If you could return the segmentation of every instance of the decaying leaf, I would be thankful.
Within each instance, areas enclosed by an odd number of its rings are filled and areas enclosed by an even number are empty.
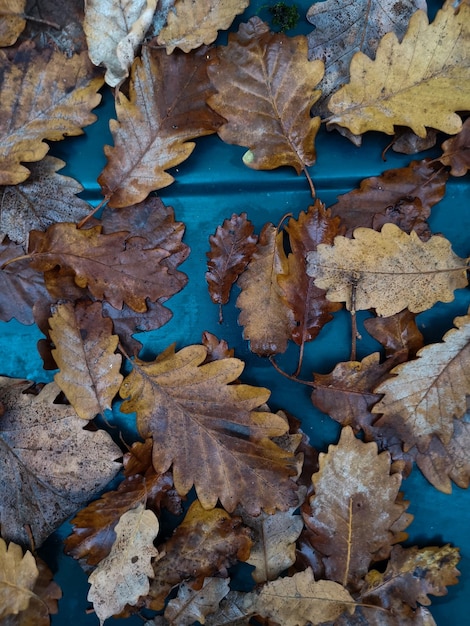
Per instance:
[[[112,321],[102,317],[100,303],[87,304],[83,303],[65,303],[56,306],[49,321],[51,338],[55,345],[52,355],[60,371],[55,375],[54,379],[76,411],[79,417],[88,420],[94,419],[97,414],[105,415],[105,409],[111,409],[111,402],[117,394],[123,379],[119,371],[122,360],[121,356],[115,353],[120,338],[112,332]]]
[[[47,156],[39,162],[30,165],[30,177],[24,182],[17,185],[6,186],[0,189],[0,233],[6,234],[14,242],[27,246],[29,233],[32,229],[45,230],[53,223],[63,221],[77,222],[92,210],[90,205],[76,195],[84,189],[78,182],[71,178],[57,173],[66,163],[54,157]]]
[[[377,317],[372,317],[365,320],[364,325],[368,333],[383,345],[385,349],[385,354],[387,358],[393,358],[397,365],[397,357],[402,361],[406,361],[414,357],[419,349],[423,347],[424,339],[416,323],[416,315],[405,308],[405,310],[387,318]]]
[[[218,49],[219,62],[209,67],[209,76],[218,93],[210,97],[208,103],[228,121],[218,130],[219,136],[227,143],[250,147],[243,157],[244,164],[254,169],[273,169],[283,165],[293,166],[298,173],[314,163],[316,156],[314,140],[320,124],[320,117],[310,117],[310,109],[321,93],[314,89],[323,75],[323,63],[319,61],[308,62],[306,37],[288,37],[283,34],[271,33],[268,26],[257,17],[252,17],[248,23],[240,25],[239,32],[230,34],[228,46]]]
[[[0,487],[0,521],[3,538],[21,543],[29,544],[29,537],[24,529],[25,525],[30,526],[36,547],[40,545],[51,532],[88,500],[98,493],[116,474],[120,466],[117,461],[123,454],[105,431],[91,431],[82,429],[84,424],[71,407],[53,403],[60,391],[55,383],[47,384],[37,396],[22,393],[32,385],[26,381],[1,377],[0,382],[0,400],[5,410],[0,419],[0,460],[2,479]]]
[[[450,242],[441,236],[434,236],[426,242],[421,241],[413,230],[409,235],[393,224],[385,224],[380,232],[365,228],[359,228],[354,231],[354,239],[339,236],[335,238],[333,247],[322,244],[307,256],[307,273],[315,278],[315,285],[327,291],[327,299],[338,302],[345,302],[348,310],[355,311],[375,308],[378,315],[390,316],[406,308],[415,313],[426,310],[439,301],[450,302],[454,299],[454,290],[467,286],[466,261],[453,253]]]
[[[350,63],[354,54],[359,51],[372,58],[375,54],[380,39],[388,32],[393,31],[400,40],[406,30],[410,16],[417,9],[426,10],[426,0],[406,0],[399,2],[395,0],[358,0],[346,3],[341,0],[327,0],[312,4],[307,13],[307,20],[315,26],[314,31],[308,35],[309,59],[319,59],[325,63],[325,76],[319,85],[323,95],[314,108],[322,114],[327,113],[326,105],[330,95],[348,81]]]
[[[184,582],[180,585],[177,597],[169,601],[164,614],[171,624],[178,624],[178,626],[190,626],[196,622],[203,624],[205,623],[205,618],[208,614],[213,613],[217,610],[220,602],[229,592],[229,579],[210,577],[204,579],[202,587],[195,589],[188,583]]]
[[[285,510],[295,503],[295,484],[290,478],[295,472],[295,457],[272,442],[269,438],[283,434],[289,429],[285,419],[268,411],[257,410],[269,397],[269,390],[243,384],[231,385],[242,373],[244,363],[234,358],[227,358],[204,364],[208,350],[201,345],[192,345],[177,352],[165,351],[153,362],[148,363],[135,359],[132,371],[124,381],[120,393],[125,400],[120,409],[126,413],[137,412],[137,426],[142,437],[153,437],[153,463],[157,472],[164,472],[173,464],[175,488],[184,496],[194,484],[200,501],[205,508],[214,508],[218,498],[229,513],[240,503],[252,514],[257,515],[263,509],[270,511],[277,509]]]
[[[254,233],[254,225],[247,219],[246,212],[239,215],[233,214],[230,219],[226,219],[217,229],[214,235],[209,236],[210,250],[206,255],[208,259],[208,271],[205,276],[209,287],[209,292],[213,302],[220,305],[226,304],[229,299],[231,287],[248,264],[255,250],[258,237]]]
[[[230,26],[234,18],[248,6],[250,0],[207,0],[203,3],[196,0],[175,0],[175,9],[168,13],[167,23],[161,31],[157,39],[158,45],[165,46],[168,54],[172,53],[176,46],[186,53],[204,44],[208,45],[214,42],[219,30],[225,30]]]
[[[82,128],[92,123],[97,117],[90,111],[99,104],[101,97],[96,91],[102,86],[102,79],[95,75],[85,53],[68,58],[51,48],[40,51],[36,50],[32,42],[26,42],[20,46],[11,60],[0,49],[0,62],[3,68],[0,84],[0,97],[3,113],[0,119],[0,185],[12,185],[22,182],[28,178],[30,171],[21,163],[41,160],[49,150],[49,146],[44,140],[60,140],[67,136],[82,134]]]
[[[468,59],[470,42],[470,6],[463,4],[457,14],[451,7],[438,11],[435,19],[430,25],[425,11],[418,10],[411,18],[408,29],[400,44],[395,33],[388,33],[380,41],[374,61],[359,51],[352,59],[350,69],[351,81],[332,95],[328,105],[333,114],[329,120],[329,124],[337,124],[347,128],[356,135],[372,129],[393,135],[395,125],[408,126],[420,137],[426,136],[426,126],[451,134],[457,134],[462,129],[462,120],[456,112],[470,110],[470,90],[460,88],[470,80]]]
[[[130,1],[120,0],[87,0],[85,7],[85,14],[84,27],[91,61],[96,65],[104,65],[106,69],[105,79],[108,84],[113,87],[119,84],[128,76],[129,69],[132,64],[137,47],[142,43],[144,36],[152,21],[158,0],[134,0]]]
[[[159,547],[163,557],[154,564],[154,571],[147,604],[152,610],[162,610],[167,595],[174,586],[189,578],[195,579],[214,575],[224,571],[238,560],[245,561],[248,557],[252,543],[248,529],[242,526],[240,518],[231,516],[221,508],[204,510],[197,499],[189,508],[183,521],[170,539]]]
[[[389,424],[393,419],[394,428],[400,431],[406,450],[416,444],[421,452],[425,452],[433,435],[439,436],[444,445],[449,443],[453,433],[453,418],[462,418],[467,411],[466,395],[470,394],[470,380],[467,373],[470,354],[470,315],[455,318],[454,322],[455,328],[447,332],[442,342],[429,345],[418,351],[416,359],[399,365],[390,373],[394,375],[376,387],[374,392],[385,395],[371,410],[380,416],[376,422],[377,426]]]
[[[25,27],[26,23],[24,15],[26,3],[26,0],[0,0],[0,47],[10,46],[14,44]]]
[[[238,323],[244,327],[244,338],[250,341],[250,350],[259,355],[266,356],[284,352],[294,324],[292,310],[287,306],[278,283],[279,276],[288,272],[286,255],[283,249],[283,235],[271,224],[266,224],[260,234],[257,248],[248,267],[238,280],[238,285],[242,291],[237,299],[236,304],[241,311]]]
[[[165,171],[177,165],[189,157],[195,146],[191,139],[216,132],[222,119],[207,106],[206,99],[212,92],[207,75],[207,66],[213,62],[213,51],[203,48],[187,55],[181,53],[167,56],[163,49],[156,50],[145,47],[142,51],[142,58],[135,60],[132,67],[128,98],[120,91],[116,100],[117,120],[109,121],[115,147],[104,146],[108,162],[98,180],[112,208],[122,208],[144,200],[151,191],[164,187],[172,183],[175,178]]]
[[[4,619],[11,614],[15,615],[27,608],[33,596],[32,590],[39,575],[39,571],[36,564],[34,556],[28,550],[24,555],[22,548],[11,541],[8,546],[4,539],[0,538],[0,619]]]
[[[308,506],[303,506],[304,521],[310,530],[309,541],[322,558],[328,580],[338,581],[344,586],[357,583],[367,572],[371,563],[387,557],[394,543],[403,539],[402,532],[410,523],[412,517],[405,513],[408,504],[398,497],[402,478],[398,473],[390,474],[390,456],[386,451],[378,455],[376,443],[364,443],[355,437],[350,427],[344,427],[337,446],[330,445],[327,454],[319,454],[320,469],[312,478],[314,493]]]
[[[443,142],[442,147],[443,153],[438,159],[445,165],[451,167],[450,173],[454,176],[464,176],[470,168],[470,117],[464,123],[462,129],[458,135]]]
[[[158,519],[153,512],[145,508],[144,504],[140,504],[135,508],[123,514],[115,529],[116,537],[109,555],[99,563],[98,567],[89,575],[90,588],[87,599],[92,602],[101,624],[109,617],[122,611],[126,604],[135,605],[140,597],[147,595],[150,585],[149,577],[153,576],[152,560],[159,555],[153,543],[158,533],[159,527]]]

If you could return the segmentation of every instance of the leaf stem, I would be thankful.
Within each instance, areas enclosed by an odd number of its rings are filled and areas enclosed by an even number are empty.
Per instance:
[[[315,388],[315,384],[312,382],[303,380],[298,378],[294,375],[291,375],[285,372],[279,367],[274,359],[274,356],[269,356],[269,360],[272,365],[277,372],[286,378],[290,380],[310,387]]]
[[[6,261],[0,266],[0,270],[4,270],[9,264],[26,259],[31,259],[31,254],[24,254],[26,255],[21,255],[17,257],[15,257]]]
[[[306,178],[310,188],[312,198],[315,198],[316,194],[314,185],[312,179],[308,170],[306,166],[304,165],[302,169],[303,172]]]
[[[81,229],[109,200],[111,195],[107,195],[98,205],[79,222],[77,224],[77,229]]]

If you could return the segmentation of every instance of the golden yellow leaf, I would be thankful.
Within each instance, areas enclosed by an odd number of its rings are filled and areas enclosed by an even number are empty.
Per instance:
[[[6,47],[14,44],[26,25],[24,14],[26,4],[26,0],[0,0],[0,47]]]
[[[395,125],[408,126],[420,137],[426,137],[426,127],[434,128],[450,134],[457,134],[462,126],[462,120],[456,111],[470,110],[470,6],[462,5],[456,14],[451,6],[438,12],[433,23],[429,24],[426,13],[420,10],[411,17],[408,29],[400,44],[395,33],[388,33],[381,39],[374,61],[359,51],[353,58],[350,67],[350,82],[335,93],[330,99],[329,107],[333,114],[328,123],[346,127],[356,135],[372,130],[393,134]]]
[[[31,599],[34,595],[32,591],[38,577],[39,573],[35,560],[32,554],[28,550],[23,556],[23,551],[20,546],[12,542],[7,546],[6,542],[0,537],[0,619],[3,619],[9,615],[15,615],[27,608]]]
[[[307,255],[307,273],[314,278],[317,286],[327,291],[327,298],[335,302],[345,302],[348,310],[353,311],[375,308],[378,315],[390,316],[406,308],[415,313],[429,309],[437,302],[451,302],[454,298],[454,290],[467,286],[466,261],[455,255],[448,240],[440,236],[434,236],[424,243],[414,231],[408,234],[395,225],[387,222],[380,232],[367,228],[357,228],[354,232],[354,239],[339,236],[335,238],[333,247],[323,244]]]
[[[168,12],[167,23],[160,32],[157,38],[158,44],[166,47],[167,54],[171,54],[176,47],[188,52],[204,44],[208,45],[215,41],[219,30],[225,30],[230,26],[235,16],[241,13],[249,4],[249,0],[175,0],[175,10]]]

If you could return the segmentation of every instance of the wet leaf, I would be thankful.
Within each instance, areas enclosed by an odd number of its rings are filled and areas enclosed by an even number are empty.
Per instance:
[[[450,171],[451,175],[459,177],[465,175],[470,168],[470,117],[464,123],[461,131],[454,137],[443,142],[442,147],[443,153],[439,159],[444,165],[452,167]]]
[[[424,339],[416,323],[416,315],[405,309],[405,310],[389,317],[383,318],[379,317],[369,318],[364,321],[364,325],[368,333],[384,346],[386,358],[394,358],[396,363],[398,357],[403,361],[414,358],[418,350],[423,347]]]

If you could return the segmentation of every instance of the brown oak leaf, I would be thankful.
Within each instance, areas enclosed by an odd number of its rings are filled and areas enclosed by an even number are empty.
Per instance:
[[[60,140],[67,136],[82,134],[82,128],[96,121],[96,116],[90,111],[99,104],[101,97],[97,92],[103,82],[101,78],[97,77],[85,53],[68,58],[51,48],[37,51],[32,42],[26,42],[18,48],[14,57],[10,61],[4,52],[0,49],[0,61],[3,67],[0,85],[0,95],[3,113],[0,119],[0,162],[1,166],[0,185],[10,185],[20,183],[27,179],[31,172],[21,163],[41,160],[49,150],[49,146],[44,140]]]
[[[208,351],[203,345],[192,345],[175,352],[167,350],[153,362],[133,361],[133,370],[124,381],[120,393],[125,400],[121,406],[123,413],[137,413],[137,427],[142,438],[153,437],[153,463],[157,472],[165,472],[173,464],[175,489],[184,496],[194,485],[201,504],[208,509],[215,506],[218,498],[227,511],[233,511],[239,502],[252,514],[258,514],[262,508],[269,511],[277,509],[285,510],[294,504],[296,485],[290,477],[296,473],[293,453],[285,452],[270,439],[287,431],[288,427],[283,417],[259,409],[269,398],[268,390],[243,384],[230,384],[241,376],[245,364],[234,358],[227,358],[204,364]]]
[[[29,543],[29,537],[24,529],[25,525],[29,526],[36,546],[40,546],[47,536],[69,516],[100,491],[115,476],[121,465],[116,461],[123,454],[105,431],[83,430],[84,423],[76,414],[72,407],[54,403],[60,391],[55,383],[47,384],[37,396],[30,393],[23,393],[32,385],[26,381],[2,377],[0,381],[0,400],[5,410],[0,419],[0,461],[3,479],[0,488],[0,520],[3,537],[19,542]]]
[[[220,601],[226,596],[229,591],[229,580],[221,578],[209,577],[204,579],[202,586],[196,585],[196,588],[189,583],[184,582],[180,585],[177,597],[169,601],[165,609],[165,616],[171,624],[178,624],[178,626],[192,626],[196,621],[204,625],[206,616],[218,610]]]
[[[205,276],[209,289],[209,293],[213,302],[220,305],[226,304],[229,300],[231,288],[250,261],[256,248],[258,238],[254,231],[254,227],[251,221],[247,219],[246,212],[239,215],[233,213],[231,218],[224,220],[222,226],[218,226],[215,234],[209,237],[210,251],[206,253],[208,270]],[[222,318],[222,309],[220,308],[220,321]]]
[[[454,137],[443,142],[442,146],[443,154],[438,158],[444,165],[449,166],[451,175],[459,177],[465,175],[470,168],[470,117],[464,123],[461,131]]]
[[[283,235],[272,224],[267,223],[261,231],[257,248],[248,267],[238,280],[238,286],[242,290],[235,303],[241,311],[238,322],[244,327],[244,338],[250,341],[250,347],[251,351],[261,356],[273,355],[285,351],[294,325],[293,313],[284,300],[279,284],[279,277],[283,274],[287,274],[288,269],[286,256],[283,247]]]
[[[105,196],[109,198],[109,207],[122,208],[144,200],[150,192],[171,184],[175,178],[165,171],[177,165],[189,157],[196,144],[191,139],[216,132],[222,119],[206,105],[206,100],[213,91],[207,76],[207,68],[213,61],[214,51],[203,48],[188,54],[178,53],[168,56],[163,49],[155,50],[144,46],[141,59],[136,59],[132,67],[128,98],[120,90],[116,99],[117,120],[111,120],[110,125],[115,147],[104,146],[108,162],[98,179]]]
[[[209,362],[219,360],[225,358],[230,358],[234,356],[234,349],[230,349],[226,341],[224,340],[219,340],[215,335],[205,330],[202,335],[202,344],[207,348],[207,356],[205,362]]]
[[[402,478],[399,473],[390,474],[390,455],[385,452],[378,454],[376,443],[364,443],[355,437],[350,427],[344,427],[338,445],[330,445],[327,454],[320,454],[320,471],[312,476],[314,491],[309,503],[302,508],[305,523],[309,530],[309,541],[322,558],[327,578],[340,582],[343,586],[356,585],[367,572],[371,563],[387,557],[394,543],[403,539],[402,531],[409,525],[412,517],[405,513],[408,504],[398,496]]]
[[[151,583],[149,596],[146,600],[146,606],[154,610],[163,609],[165,598],[172,588],[186,579],[204,578],[224,571],[238,560],[244,561],[248,558],[251,546],[250,532],[242,526],[240,518],[236,517],[232,518],[227,512],[219,508],[205,511],[197,499],[189,508],[183,521],[177,528],[171,538],[158,547],[163,557],[154,564],[154,578]]]
[[[388,359],[393,358],[394,364],[414,358],[418,350],[424,346],[424,338],[416,323],[416,315],[406,309],[390,317],[372,317],[364,320],[364,325],[368,333],[384,346],[385,350],[385,354]]]
[[[320,125],[320,117],[311,118],[310,109],[321,93],[314,88],[323,76],[323,62],[307,60],[307,42],[304,36],[289,37],[279,33],[271,33],[268,26],[257,17],[253,17],[247,23],[240,26],[238,33],[229,34],[229,45],[218,49],[219,62],[209,67],[209,76],[218,93],[208,99],[209,105],[227,120],[218,131],[219,136],[227,143],[250,147],[243,157],[243,163],[254,169],[273,169],[283,165],[292,166],[299,173],[315,162],[316,154],[314,140]]]

